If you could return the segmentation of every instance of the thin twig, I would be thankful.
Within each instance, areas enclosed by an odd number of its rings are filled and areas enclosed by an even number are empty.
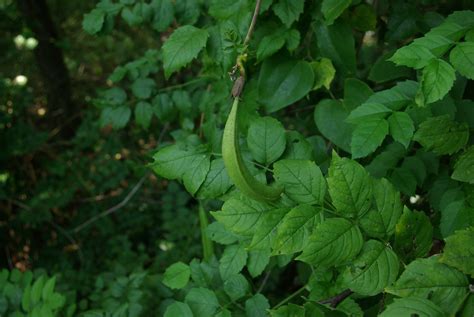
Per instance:
[[[77,252],[78,250],[78,256],[81,263],[84,263],[84,256],[80,247],[76,240],[67,232],[64,228],[52,221],[49,221],[50,225],[64,235],[69,242],[74,245],[78,247]]]
[[[146,179],[150,174],[150,172],[146,172],[145,174],[121,202],[114,206],[104,211],[89,219],[80,225],[73,229],[73,233],[77,233],[86,227],[98,220],[115,212],[119,210],[127,204],[140,188],[143,184]]]
[[[271,274],[271,270],[269,270],[266,274],[261,284],[256,293],[261,293],[267,282]]]
[[[335,308],[336,308],[339,303],[340,303],[348,297],[353,294],[353,291],[349,290],[351,289],[346,289],[337,295],[331,298],[319,301],[320,304],[330,304],[330,307]]]
[[[251,23],[248,30],[247,34],[244,41],[244,46],[248,44],[250,40],[256,24],[260,9],[261,4],[261,0],[257,0],[254,12]]]
[[[306,286],[304,286],[302,287],[293,293],[291,294],[276,305],[273,309],[276,309],[281,306],[285,304],[298,295],[305,290],[306,290]]]
[[[14,268],[10,252],[8,246],[5,246],[4,250],[5,250],[6,255],[9,268],[11,271]]]

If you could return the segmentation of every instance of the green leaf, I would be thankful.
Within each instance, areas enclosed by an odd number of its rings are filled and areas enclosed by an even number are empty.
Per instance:
[[[183,183],[186,189],[190,194],[194,195],[199,189],[204,182],[208,173],[210,169],[210,158],[208,154],[198,154],[191,157],[187,162],[183,176]]]
[[[331,83],[334,79],[336,71],[333,65],[331,60],[323,57],[319,61],[315,61],[310,63],[313,70],[315,79],[313,87],[313,90],[316,90],[324,86],[329,91]]]
[[[464,76],[470,79],[474,79],[474,42],[466,42],[457,44],[455,48],[450,52],[450,62],[459,73]]]
[[[135,117],[136,123],[146,129],[150,126],[151,121],[153,113],[153,111],[152,107],[149,103],[145,102],[140,102],[136,105],[135,110]]]
[[[354,10],[351,13],[350,21],[352,26],[356,29],[363,32],[372,31],[376,31],[377,21],[377,15],[374,6],[367,3],[362,3],[356,6]]]
[[[274,164],[274,175],[278,183],[282,184],[284,187],[286,195],[296,202],[304,204],[318,204],[322,206],[327,187],[326,182],[318,166],[314,162],[307,160],[280,160]]]
[[[247,144],[252,155],[257,162],[268,165],[278,159],[284,152],[286,145],[286,141],[285,130],[282,124],[276,119],[269,117],[260,117],[257,119],[252,121],[250,124],[247,136]]]
[[[101,125],[111,124],[114,129],[117,130],[125,127],[130,119],[131,113],[131,109],[126,106],[121,106],[113,109],[111,108],[106,108],[102,114],[101,121]]]
[[[252,235],[257,229],[255,226],[261,217],[263,217],[264,213],[271,212],[273,207],[264,203],[255,201],[244,197],[238,198],[232,198],[226,201],[222,207],[222,210],[218,212],[210,212],[219,222],[223,223],[226,228],[232,232],[239,234]]]
[[[271,253],[270,249],[264,249],[260,250],[250,250],[248,259],[247,268],[251,276],[255,278],[256,277],[260,275],[269,263],[270,259]]]
[[[471,146],[459,157],[454,166],[454,171],[451,177],[456,180],[469,183],[474,185],[474,146]]]
[[[421,124],[413,139],[421,144],[426,150],[430,150],[439,155],[452,154],[463,148],[466,144],[469,138],[469,128],[467,123],[460,123],[452,120],[449,115],[440,116],[429,118]]]
[[[246,300],[245,305],[245,311],[247,315],[247,316],[258,317],[266,317],[268,316],[267,311],[270,307],[270,305],[267,299],[261,294],[257,294],[252,297]]]
[[[413,81],[403,81],[405,82],[400,82],[394,87],[390,89],[384,90],[377,92],[371,96],[366,100],[366,103],[380,103],[389,108],[395,111],[400,109],[406,106],[412,102],[416,94],[419,87],[418,83]]]
[[[395,231],[396,225],[402,213],[403,207],[399,193],[388,180],[384,179],[374,180],[373,187],[373,193],[375,200],[375,208],[370,210],[360,221],[360,226],[369,236],[377,238],[382,238],[391,236]]]
[[[308,239],[317,223],[319,223],[321,219],[319,210],[315,207],[308,205],[298,205],[292,209],[285,215],[277,231],[277,236],[274,243],[273,249],[275,254],[292,254],[301,251],[306,246]]]
[[[453,44],[453,41],[441,35],[432,34],[428,35],[417,39],[415,39],[411,45],[419,47],[423,47],[427,49],[437,57],[440,57],[446,53]]]
[[[242,244],[235,245],[231,245],[226,247],[219,261],[220,262],[219,269],[222,279],[226,280],[232,276],[240,272],[245,265],[247,260],[247,253]]]
[[[175,145],[166,146],[153,155],[154,161],[151,166],[151,167],[155,173],[165,178],[170,179],[178,179],[182,177],[186,173],[187,169],[198,156],[202,156],[199,151],[193,150],[186,150],[175,144]]]
[[[322,2],[321,11],[326,19],[326,23],[329,25],[333,23],[343,12],[352,2],[351,0],[323,0]]]
[[[327,26],[321,23],[313,23],[313,29],[317,38],[316,42],[320,51],[322,57],[330,58],[338,70],[340,70],[343,75],[351,74],[355,74],[356,70],[356,58],[355,43],[352,30],[348,25],[340,20],[338,20],[333,25]]]
[[[276,53],[278,51],[285,45],[286,39],[285,33],[281,31],[277,31],[267,36],[263,37],[258,46],[257,53],[257,61],[261,61]]]
[[[53,295],[56,282],[56,276],[53,277],[47,280],[42,290],[42,300],[44,301],[48,301]]]
[[[219,197],[227,192],[232,185],[232,183],[226,171],[223,160],[219,158],[211,161],[210,168],[202,185],[197,194],[197,197],[201,199],[214,199]]]
[[[234,301],[235,301],[245,296],[246,294],[249,290],[249,285],[247,281],[243,275],[242,274],[238,274],[232,276],[224,281],[224,290],[230,298]]]
[[[417,297],[428,298],[451,316],[457,311],[467,295],[469,283],[465,275],[458,271],[444,264],[438,262],[438,258],[434,256],[426,259],[417,259],[408,265],[405,270],[393,286],[386,288],[386,292],[402,297]]]
[[[441,59],[432,59],[423,70],[420,91],[422,95],[421,101],[417,98],[417,104],[422,105],[429,104],[442,99],[447,94],[454,84],[455,76],[455,71],[451,65]]]
[[[164,284],[170,288],[175,289],[180,289],[185,287],[188,283],[191,273],[189,266],[181,262],[178,262],[173,264],[167,268],[164,274],[163,280],[163,284]]]
[[[194,316],[213,316],[216,311],[219,307],[219,303],[215,294],[210,290],[206,288],[192,288],[188,293],[185,298],[185,303],[188,304],[192,311]]]
[[[335,265],[340,265],[356,256],[363,246],[363,237],[358,227],[347,220],[342,218],[330,218],[317,225],[301,255],[297,259],[312,265],[327,267]]]
[[[154,11],[154,15],[153,19],[152,24],[153,29],[159,32],[163,32],[170,26],[174,19],[174,9],[173,4],[171,0],[154,0],[150,3]]]
[[[419,69],[423,68],[428,65],[430,61],[436,58],[431,51],[424,47],[420,45],[415,44],[411,44],[398,49],[395,53],[389,60],[400,66],[407,66],[412,68]]]
[[[352,123],[364,123],[367,119],[378,118],[384,118],[386,114],[393,111],[379,103],[364,103],[353,110],[345,121]]]
[[[372,181],[366,170],[359,164],[355,161],[345,158],[341,158],[334,152],[333,157],[330,165],[328,181],[329,193],[332,199],[332,203],[339,214],[350,217],[360,216],[364,214],[370,209],[372,202]]]
[[[408,148],[410,142],[413,136],[414,130],[414,124],[412,119],[407,113],[403,112],[394,112],[388,119],[390,133],[396,142],[397,141],[405,146],[405,148]]]
[[[287,131],[286,135],[287,143],[287,147],[282,157],[283,159],[304,160],[308,160],[308,159],[312,160],[314,157],[314,149],[312,144],[300,133],[296,131]]]
[[[472,246],[474,245],[474,227],[470,227],[463,230],[456,231],[454,235],[452,235],[445,239],[446,243],[444,248],[442,257],[440,258],[440,262],[444,263],[450,266],[454,267],[467,274],[471,275],[471,277],[474,277],[474,254],[472,250]]]
[[[316,125],[321,134],[328,139],[338,147],[349,153],[350,153],[350,142],[353,129],[353,125],[345,121],[349,114],[349,111],[345,108],[343,103],[336,100],[324,99],[315,106],[314,118]]]
[[[414,297],[409,298],[395,299],[393,303],[389,304],[385,310],[380,314],[380,317],[392,317],[409,316],[430,317],[442,317],[446,316],[444,312],[436,305],[432,302],[426,299],[422,298]]]
[[[394,65],[394,63],[390,62],[389,59],[393,54],[393,52],[388,52],[388,53],[381,55],[377,60],[372,66],[369,74],[368,79],[377,83],[382,83],[390,81],[396,79],[409,77],[413,71],[410,68],[399,66]]]
[[[376,150],[382,143],[388,133],[389,126],[387,120],[380,118],[368,118],[363,121],[357,124],[354,130],[351,143],[351,150],[353,159],[364,157],[370,154]]]
[[[398,259],[395,253],[381,242],[374,240],[370,240],[365,243],[361,252],[357,258],[351,262],[341,276],[343,285],[360,295],[373,296],[378,294],[387,286],[393,283],[396,279],[398,275],[399,267]]]
[[[289,208],[285,207],[283,208],[277,208],[270,211],[264,214],[257,224],[257,229],[250,244],[249,249],[267,249],[272,246],[273,243],[276,236],[277,229],[280,225],[285,215],[289,212]]]
[[[365,166],[366,170],[370,173],[371,176],[378,178],[386,177],[387,173],[397,165],[401,158],[403,158],[406,152],[405,148],[398,142],[393,142],[388,145],[383,152],[382,152],[374,158],[372,160],[370,164]]]
[[[153,80],[149,78],[140,78],[136,80],[135,80],[131,86],[132,91],[134,95],[138,98],[142,99],[146,99],[150,97],[151,96],[156,85],[154,81],[155,80]]]
[[[88,33],[92,35],[96,34],[101,31],[104,23],[105,17],[105,12],[102,10],[98,9],[94,9],[89,13],[84,15],[84,20],[83,18],[82,25],[83,29]]]
[[[165,74],[165,78],[169,78],[171,74],[179,70],[193,60],[205,46],[209,35],[207,31],[190,25],[186,25],[180,27],[173,32],[163,45],[163,58]]]
[[[258,88],[259,100],[265,107],[268,112],[274,112],[283,108],[299,100],[307,94],[313,86],[314,78],[314,74],[309,63],[304,61],[288,60],[283,60],[277,57],[265,60],[262,65],[258,82]]]
[[[368,100],[374,93],[368,84],[358,79],[354,78],[347,78],[344,82],[344,101],[343,99],[344,104],[347,109],[352,110],[360,106]]]
[[[219,222],[213,222],[206,227],[206,233],[209,238],[217,243],[227,245],[232,244],[238,241],[238,236],[232,233],[226,229],[225,228],[223,224]]]
[[[408,262],[413,259],[426,256],[430,250],[432,245],[433,229],[429,218],[424,213],[416,211],[412,212],[406,206],[396,226],[394,248],[399,255],[403,256],[406,262]]]
[[[193,314],[190,307],[186,304],[181,302],[175,302],[168,306],[164,314],[164,317],[178,317],[176,316],[185,317],[193,317]]]
[[[274,12],[286,26],[288,29],[294,21],[297,21],[304,8],[304,0],[279,0],[273,7]]]

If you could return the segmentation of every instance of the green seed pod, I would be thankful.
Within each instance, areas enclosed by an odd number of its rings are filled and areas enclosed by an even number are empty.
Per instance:
[[[255,179],[244,164],[240,150],[238,135],[237,113],[238,113],[239,98],[235,98],[225,126],[222,144],[222,154],[225,167],[230,178],[238,189],[243,193],[256,200],[263,201],[273,201],[278,199],[282,193],[282,189],[263,184]]]

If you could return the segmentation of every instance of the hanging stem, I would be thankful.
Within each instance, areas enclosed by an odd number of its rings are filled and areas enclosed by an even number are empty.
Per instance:
[[[214,254],[214,250],[213,243],[209,238],[206,233],[206,229],[208,225],[208,219],[206,213],[206,212],[201,201],[199,201],[199,213],[200,229],[204,260],[207,262],[211,259]]]

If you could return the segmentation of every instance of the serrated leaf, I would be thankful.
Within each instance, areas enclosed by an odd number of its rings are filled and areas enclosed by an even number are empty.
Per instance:
[[[267,299],[261,294],[257,294],[252,297],[246,300],[245,305],[245,309],[247,316],[258,317],[266,317],[268,316],[267,311],[270,307],[270,305]]]
[[[174,9],[173,4],[171,0],[152,0],[151,5],[154,10],[154,15],[153,19],[152,24],[153,29],[159,32],[163,32],[170,26],[174,19]]]
[[[409,264],[400,277],[393,286],[386,288],[386,292],[403,297],[417,297],[428,298],[446,312],[452,316],[458,309],[467,294],[469,283],[465,275],[453,268],[438,262],[438,258],[434,256],[426,259],[417,259]]]
[[[429,118],[420,125],[418,130],[415,134],[413,139],[421,144],[428,150],[430,150],[439,155],[452,154],[458,151],[466,145],[469,137],[469,127],[467,123],[460,123],[452,120],[449,115],[440,116]]]
[[[173,264],[167,268],[164,274],[163,283],[170,288],[175,289],[179,289],[184,288],[187,284],[189,280],[191,273],[189,266],[181,262],[178,262]]]
[[[448,51],[453,43],[453,41],[441,35],[431,34],[414,40],[412,45],[421,46],[427,49],[431,52],[437,57],[441,56]]]
[[[405,260],[407,262],[416,258],[426,256],[431,248],[432,244],[433,228],[429,219],[425,214],[421,212],[411,211],[406,207],[395,228],[395,237],[394,248],[398,255],[402,256]]]
[[[270,117],[263,117],[252,121],[249,127],[247,137],[247,144],[252,155],[257,162],[268,165],[278,159],[284,152],[286,145],[285,129],[279,121]]]
[[[419,45],[413,43],[407,46],[405,46],[397,50],[393,56],[389,60],[400,66],[407,66],[416,69],[420,69],[428,65],[431,60],[436,58],[434,54],[429,50],[423,46]]]
[[[446,238],[451,235],[457,230],[463,229],[472,225],[474,225],[474,209],[468,201],[469,196],[468,196],[459,188],[447,189],[442,195],[439,206],[441,213],[441,217],[439,226],[442,236]]]
[[[151,165],[151,167],[155,173],[165,178],[170,179],[177,179],[182,178],[186,171],[187,171],[187,167],[190,166],[191,162],[195,160],[197,156],[202,156],[201,152],[194,150],[187,150],[182,148],[178,145],[170,145],[159,150],[153,157],[154,161]]]
[[[183,317],[193,317],[193,314],[190,307],[186,303],[178,302],[177,301],[172,304],[168,306],[164,314],[164,317],[174,317],[178,316]]]
[[[325,196],[327,187],[326,182],[318,166],[314,162],[307,160],[280,160],[274,164],[274,175],[278,183],[282,184],[284,187],[286,195],[296,202],[304,204],[322,204]]]
[[[374,180],[373,191],[375,202],[375,208],[370,210],[366,215],[360,219],[360,226],[369,236],[377,238],[382,238],[391,236],[395,231],[396,225],[402,213],[403,207],[399,193],[388,180],[384,179]]]
[[[270,212],[274,208],[267,204],[248,199],[248,198],[241,197],[240,199],[232,198],[226,201],[222,207],[222,210],[218,212],[210,212],[219,222],[223,223],[226,228],[232,232],[239,234],[252,235],[257,229],[255,226],[261,217],[263,217],[264,213]]]
[[[151,121],[153,113],[153,111],[152,107],[149,103],[145,102],[140,102],[136,105],[135,110],[135,119],[136,123],[146,129],[150,126]]]
[[[215,313],[219,306],[219,303],[215,294],[211,290],[204,288],[192,288],[188,293],[185,298],[185,303],[189,305],[193,313],[193,316],[211,316]]]
[[[324,86],[329,91],[331,83],[335,76],[336,71],[333,65],[331,60],[323,57],[318,61],[311,62],[311,66],[313,70],[315,77],[314,85],[313,86],[313,90],[316,90]]]
[[[290,208],[284,207],[282,208],[275,208],[268,212],[264,214],[257,224],[257,228],[250,244],[249,249],[267,249],[272,246],[274,240],[276,236],[277,229],[285,215],[289,212]]]
[[[261,250],[250,250],[249,253],[248,259],[247,268],[251,276],[255,278],[256,277],[260,275],[269,263],[270,259],[271,253],[270,249],[263,249]]]
[[[206,231],[207,236],[212,240],[218,243],[226,245],[232,244],[238,241],[238,236],[227,230],[222,223],[218,222],[213,222],[207,226],[205,231]]]
[[[472,276],[470,277],[474,277],[474,254],[472,247],[474,244],[474,227],[470,227],[463,230],[456,231],[454,235],[452,235],[445,239],[446,243],[444,248],[442,257],[440,258],[440,262],[444,263],[450,266],[458,269],[464,273]]]
[[[288,29],[294,21],[297,21],[304,8],[304,0],[278,0],[278,3],[274,4],[272,8],[274,12],[286,26]]]
[[[457,44],[455,48],[450,52],[450,62],[460,74],[470,79],[474,79],[474,42],[466,42]]]
[[[341,158],[334,153],[329,170],[328,185],[330,195],[332,199],[332,203],[339,214],[351,217],[360,216],[364,214],[370,209],[372,202],[372,183],[370,177],[365,169],[355,161],[345,158]]]
[[[198,154],[191,157],[187,162],[188,165],[185,167],[185,171],[183,175],[183,183],[186,189],[190,194],[194,195],[199,189],[205,180],[210,168],[210,158],[208,154]]]
[[[315,266],[322,266],[327,267],[335,265],[339,265],[355,257],[359,252],[363,245],[363,237],[358,227],[347,220],[342,218],[330,218],[317,225],[301,255],[296,259]],[[338,253],[333,251],[338,249]]]
[[[455,71],[451,65],[441,59],[432,59],[428,64],[423,70],[421,84],[421,92],[423,96],[423,102],[416,101],[418,104],[422,106],[426,104],[429,104],[442,99],[451,89],[454,83],[455,77]]]
[[[352,30],[347,24],[340,20],[337,20],[334,24],[327,26],[322,23],[313,23],[313,29],[315,32],[317,38],[316,42],[320,50],[321,56],[331,59],[335,66],[344,75],[356,73],[356,56],[354,36],[353,35]]]
[[[241,274],[237,274],[232,276],[226,280],[224,282],[224,290],[229,297],[234,301],[235,301],[245,296],[249,289],[249,285],[245,277]]]
[[[278,32],[278,31],[267,36],[263,37],[258,46],[257,53],[257,60],[260,61],[274,54],[278,51],[285,45],[286,39],[285,35],[282,31]]]
[[[421,317],[442,317],[446,315],[439,307],[429,300],[422,298],[414,297],[409,298],[395,299],[393,303],[389,304],[385,310],[380,314],[380,317],[390,317],[411,316],[415,315]]]
[[[213,199],[217,198],[226,193],[228,189],[233,185],[226,171],[223,160],[219,158],[211,161],[210,168],[202,185],[197,194],[200,199]]]
[[[350,142],[353,130],[353,125],[345,121],[349,114],[349,111],[345,108],[343,103],[336,100],[324,99],[315,106],[314,119],[317,127],[321,134],[328,139],[338,147],[349,153],[350,153]]]
[[[351,111],[346,121],[352,123],[362,123],[368,119],[377,118],[384,118],[386,114],[387,114],[393,111],[382,104],[378,103],[363,103],[363,104]]]
[[[368,100],[374,93],[368,84],[358,79],[354,78],[348,78],[344,80],[344,98],[343,102],[346,108],[351,111],[360,106]]]
[[[226,247],[219,261],[219,269],[222,279],[225,280],[236,274],[240,272],[245,265],[247,260],[247,252],[241,244],[231,245]]]
[[[333,23],[344,11],[353,2],[350,0],[323,0],[322,2],[321,11],[326,19],[326,23],[329,25]]]
[[[152,95],[154,87],[156,86],[155,81],[149,78],[140,78],[136,80],[135,80],[131,86],[132,91],[134,95],[138,98],[142,99],[146,99],[150,97]]]
[[[101,31],[104,23],[105,17],[105,12],[102,10],[98,9],[94,9],[89,13],[84,15],[83,21],[82,22],[82,26],[84,30],[88,33],[92,35],[97,33]]]
[[[374,240],[370,240],[365,243],[360,255],[354,260],[351,263],[342,274],[342,282],[344,286],[361,295],[373,296],[381,292],[387,286],[393,283],[398,276],[399,266],[398,259],[395,253],[381,242]]]
[[[467,182],[474,185],[474,146],[471,146],[459,157],[454,166],[454,170],[452,175],[452,179],[459,180],[457,181]]]
[[[412,81],[403,81],[405,82],[400,82],[394,87],[390,89],[384,90],[377,92],[371,96],[366,100],[366,103],[380,103],[391,109],[395,111],[400,109],[406,106],[413,101],[420,85],[416,82]]]
[[[301,251],[308,242],[308,239],[317,223],[321,222],[320,213],[321,211],[315,207],[308,205],[299,205],[290,210],[283,218],[278,228],[273,248],[275,254],[292,254]]]
[[[258,82],[258,88],[259,100],[265,107],[268,112],[274,112],[288,106],[302,98],[311,90],[314,80],[314,74],[309,63],[305,61],[290,60],[286,60],[276,57],[277,58],[266,59],[262,65]]]
[[[415,129],[413,121],[407,113],[403,112],[395,112],[387,119],[389,124],[390,133],[396,142],[397,141],[405,146],[405,148],[408,148],[410,142],[413,136],[414,130]]]
[[[193,60],[205,46],[209,35],[207,31],[190,25],[186,25],[180,27],[173,32],[163,45],[163,58],[165,74],[165,78],[169,78],[171,74],[179,70]]]
[[[117,130],[125,127],[130,119],[131,113],[131,109],[126,106],[121,106],[113,109],[111,108],[106,108],[102,114],[101,121],[101,125],[111,124],[114,129]]]
[[[382,143],[388,133],[389,126],[387,120],[380,118],[368,118],[363,121],[357,124],[354,130],[351,143],[351,151],[353,159],[364,157],[370,154],[376,150]]]

